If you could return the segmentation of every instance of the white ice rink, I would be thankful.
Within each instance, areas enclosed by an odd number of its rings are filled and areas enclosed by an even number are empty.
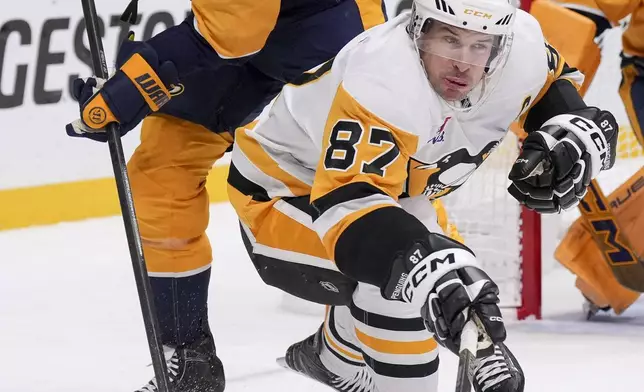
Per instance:
[[[132,270],[120,217],[46,227],[0,232],[1,271],[0,276],[0,392],[130,392],[144,384],[152,372]],[[516,322],[509,325],[508,344],[522,363],[527,379],[526,392],[574,391],[587,392],[644,391],[644,303],[640,302],[620,317],[604,316],[593,322],[584,321],[580,309],[581,299],[574,289],[572,277],[560,268],[549,268],[544,278],[544,320]],[[277,290],[263,285],[248,259],[238,234],[235,216],[230,206],[212,205],[209,234],[213,243],[215,261],[210,293],[210,316],[220,356],[225,366],[229,392],[246,391],[330,391],[325,387],[278,368],[274,361],[290,344],[311,334],[321,321],[321,317],[291,313],[281,308],[282,294]],[[456,356],[444,351],[441,358],[440,391],[454,391]]]

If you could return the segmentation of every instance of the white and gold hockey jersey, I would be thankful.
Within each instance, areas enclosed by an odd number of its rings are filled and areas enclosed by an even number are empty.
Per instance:
[[[286,86],[270,108],[263,113],[254,129],[237,130],[229,181],[230,196],[238,212],[245,210],[250,214],[241,218],[252,227],[255,214],[250,213],[254,204],[282,198],[309,195],[316,214],[313,225],[332,261],[336,242],[346,228],[370,212],[383,207],[398,206],[398,197],[424,195],[430,198],[438,198],[458,188],[493,151],[506,134],[511,123],[527,112],[556,79],[565,78],[579,85],[584,77],[574,69],[567,68],[555,49],[546,44],[537,20],[519,9],[516,14],[513,43],[502,75],[486,99],[468,111],[455,110],[439,97],[430,85],[416,49],[406,30],[409,19],[408,13],[367,31],[354,39],[331,61],[304,75],[292,84]]]

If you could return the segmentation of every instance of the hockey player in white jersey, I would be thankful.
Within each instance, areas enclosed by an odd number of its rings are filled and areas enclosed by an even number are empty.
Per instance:
[[[618,127],[611,113],[586,106],[576,91],[584,76],[567,65],[555,49],[546,43],[536,20],[506,0],[415,0],[412,10],[355,38],[333,59],[288,85],[253,129],[237,130],[228,182],[229,197],[240,218],[244,242],[260,276],[268,284],[305,299],[328,305],[324,323],[315,334],[287,349],[286,365],[339,391],[418,392],[437,391],[438,344],[456,352],[461,331],[468,317],[475,315],[494,344],[479,351],[473,378],[475,391],[522,392],[525,379],[517,361],[504,344],[506,334],[498,303],[498,288],[477,262],[476,255],[465,245],[445,235],[445,220],[437,218],[432,201],[460,187],[507,134],[510,124],[519,119],[529,135],[511,173],[511,193],[525,205],[544,212],[554,212],[577,205],[591,179],[613,164]]]

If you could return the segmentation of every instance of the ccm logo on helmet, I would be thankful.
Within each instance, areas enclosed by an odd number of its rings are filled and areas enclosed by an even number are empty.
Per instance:
[[[467,8],[464,11],[465,14],[472,15],[476,17],[478,17],[488,19],[492,19],[492,14],[487,13],[480,11],[475,10]]]

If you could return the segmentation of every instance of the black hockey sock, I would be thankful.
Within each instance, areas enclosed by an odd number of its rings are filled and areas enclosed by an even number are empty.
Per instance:
[[[155,297],[155,304],[160,326],[162,342],[165,345],[175,346],[188,345],[211,333],[208,325],[207,304],[208,290],[211,272],[210,267],[207,270],[191,276],[176,278],[151,277],[150,281]]]

